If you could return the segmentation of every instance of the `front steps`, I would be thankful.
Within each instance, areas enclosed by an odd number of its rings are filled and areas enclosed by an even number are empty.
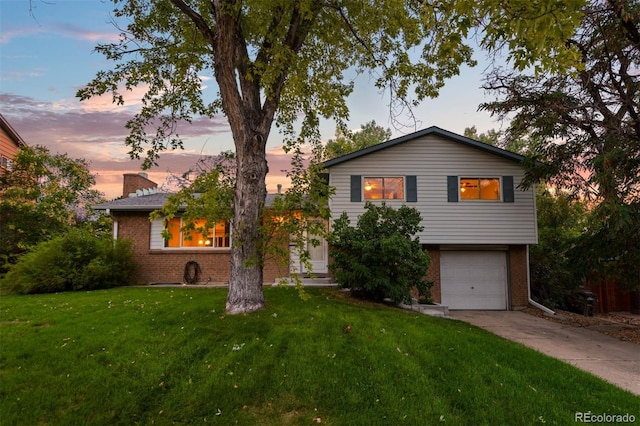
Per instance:
[[[312,277],[308,276],[301,276],[300,279],[301,282],[304,287],[335,287],[337,286],[327,274],[317,274]],[[274,281],[273,286],[283,285],[288,286],[295,286],[297,281],[290,277],[282,277],[284,278],[279,278]]]

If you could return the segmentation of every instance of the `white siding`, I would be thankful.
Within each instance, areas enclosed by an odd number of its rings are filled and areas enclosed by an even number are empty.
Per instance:
[[[422,243],[427,244],[529,244],[537,242],[537,229],[535,211],[535,197],[533,189],[523,191],[518,188],[523,176],[523,171],[517,163],[463,144],[434,136],[428,136],[396,145],[331,167],[330,171],[330,184],[336,188],[336,193],[329,202],[334,220],[343,212],[347,212],[353,225],[364,211],[365,202],[350,202],[350,175],[371,176],[417,176],[417,202],[406,204],[418,209],[422,215],[424,230],[419,236]],[[488,177],[514,176],[515,202],[509,203],[491,201],[447,202],[447,176]],[[395,207],[402,205],[402,201],[387,201],[387,205]]]
[[[162,233],[164,225],[162,217],[151,221],[150,249],[160,249],[164,248],[164,240],[162,236]]]

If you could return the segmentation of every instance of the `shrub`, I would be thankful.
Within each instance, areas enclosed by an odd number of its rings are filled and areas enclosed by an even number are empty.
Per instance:
[[[27,294],[36,293],[47,293],[67,291],[103,289],[130,284],[135,278],[137,266],[134,262],[130,241],[114,241],[107,236],[97,237],[82,229],[74,229],[66,234],[38,244],[29,252],[21,256],[16,264],[11,266],[8,272],[0,282],[3,292],[10,292]]]
[[[423,250],[415,234],[423,229],[419,224],[421,219],[420,214],[416,209],[403,206],[396,210],[383,204],[380,207],[367,202],[365,212],[359,219],[356,227],[352,227],[345,212],[334,224],[333,230],[329,237],[330,251],[333,262],[330,266],[336,280],[341,287],[350,289],[355,293],[367,298],[379,301],[389,298],[395,302],[410,302],[412,289],[416,288],[421,298],[428,299],[429,289],[432,283],[424,279],[430,260],[428,254]]]
[[[563,193],[551,194],[542,185],[537,188],[536,199],[539,243],[530,247],[531,296],[534,300],[553,309],[563,308],[565,294],[575,289],[580,282],[576,273],[576,260],[571,258],[572,251],[576,244],[577,239],[584,230],[586,213],[584,203],[572,199]]]

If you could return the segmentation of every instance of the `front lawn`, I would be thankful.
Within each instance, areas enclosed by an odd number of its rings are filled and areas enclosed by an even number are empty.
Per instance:
[[[510,424],[574,424],[575,413],[631,414],[640,419],[640,398],[574,368],[462,322],[429,317],[400,309],[353,300],[334,289],[307,289],[311,298],[304,302],[292,288],[264,288],[269,308],[249,315],[231,316],[224,315],[226,289],[149,287],[48,295],[4,296],[0,299],[0,421],[1,425],[68,424],[234,424],[249,425],[314,424],[337,425]]]

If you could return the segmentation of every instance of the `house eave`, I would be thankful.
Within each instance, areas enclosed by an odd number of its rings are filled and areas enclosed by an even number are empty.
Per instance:
[[[114,212],[151,212],[162,208],[166,203],[166,197],[172,194],[164,193],[159,193],[151,195],[118,199],[107,203],[98,204],[93,206],[93,210],[100,210]],[[265,207],[270,208],[273,202],[280,194],[268,194],[265,203]],[[183,205],[178,211],[185,211],[186,207]],[[154,197],[153,203],[152,201],[145,197]]]
[[[426,136],[430,136],[434,135],[484,151],[507,159],[519,163],[524,160],[524,156],[460,135],[445,130],[435,126],[390,140],[340,157],[325,161],[323,165],[326,169],[360,157],[397,145]]]
[[[13,127],[9,123],[1,113],[0,115],[0,128],[9,135],[12,141],[14,141],[18,147],[26,147],[27,145],[26,143]]]
[[[109,210],[112,212],[142,212],[146,211],[151,212],[155,210],[159,209],[163,207],[162,205],[152,206],[129,206],[125,207],[121,206],[115,206],[108,204],[101,204],[93,207],[94,210]]]

